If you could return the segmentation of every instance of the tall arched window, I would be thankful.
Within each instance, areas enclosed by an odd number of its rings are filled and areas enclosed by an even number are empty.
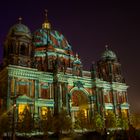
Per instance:
[[[20,54],[25,55],[26,53],[26,46],[23,42],[23,44],[21,44],[20,49]]]

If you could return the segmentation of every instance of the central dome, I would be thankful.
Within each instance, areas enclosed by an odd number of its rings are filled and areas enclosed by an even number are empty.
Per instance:
[[[33,43],[35,47],[42,47],[50,45],[54,47],[55,48],[63,49],[67,50],[71,50],[71,47],[64,36],[59,32],[55,30],[48,30],[43,28],[41,29],[36,30],[33,34]]]

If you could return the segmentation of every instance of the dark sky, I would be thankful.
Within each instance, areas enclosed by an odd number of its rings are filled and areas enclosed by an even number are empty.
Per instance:
[[[104,45],[108,44],[113,51],[115,51],[122,65],[122,69],[127,83],[130,87],[128,91],[129,97],[129,101],[131,105],[131,111],[140,112],[140,62],[140,4],[138,3],[127,2],[127,3],[107,1],[99,2],[95,0],[84,0],[81,2],[83,0],[9,0],[5,0],[2,2],[0,2],[0,55],[2,55],[2,44],[5,37],[10,27],[17,22],[18,17],[21,16],[23,19],[23,23],[25,24],[33,31],[41,27],[42,22],[44,21],[44,17],[43,12],[47,8],[49,12],[48,15],[53,28],[63,33],[64,35],[72,46],[73,51],[78,53],[84,65],[84,69],[89,69],[92,61],[98,60],[105,48]]]

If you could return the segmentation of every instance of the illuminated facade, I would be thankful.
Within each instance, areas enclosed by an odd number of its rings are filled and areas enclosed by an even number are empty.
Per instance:
[[[123,114],[129,118],[129,108],[127,92],[128,87],[125,82],[121,72],[121,65],[119,62],[115,53],[106,47],[106,50],[102,53],[101,58],[97,63],[93,64],[90,71],[84,71],[82,63],[78,55],[73,53],[71,45],[67,41],[65,37],[59,32],[52,29],[46,14],[46,18],[41,28],[37,30],[33,33],[31,33],[28,27],[21,23],[21,18],[18,23],[11,27],[7,36],[6,40],[4,44],[4,51],[3,66],[0,71],[0,104],[1,110],[10,109],[10,108],[15,100],[17,106],[16,113],[20,118],[20,114],[24,111],[25,107],[27,107],[35,117],[41,118],[46,115],[49,108],[55,114],[60,112],[61,108],[66,109],[68,114],[72,117],[72,121],[74,122],[76,117],[79,110],[84,110],[87,119],[94,117],[94,113],[97,111],[104,117],[106,116],[108,111],[112,111],[118,116]],[[16,97],[14,100],[11,97]]]

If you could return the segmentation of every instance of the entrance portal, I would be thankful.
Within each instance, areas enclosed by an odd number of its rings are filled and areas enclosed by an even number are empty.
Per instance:
[[[89,114],[89,101],[88,97],[83,91],[79,90],[75,90],[72,94],[71,99],[71,108],[72,122],[75,122],[75,119],[79,116],[77,115],[81,112],[85,112],[83,113],[85,118],[87,119]]]

